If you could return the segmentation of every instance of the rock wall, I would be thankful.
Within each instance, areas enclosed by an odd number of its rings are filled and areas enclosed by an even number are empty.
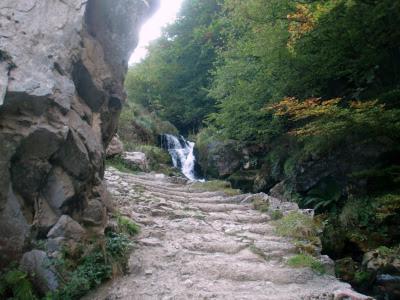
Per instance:
[[[85,228],[86,233],[102,233],[106,221],[105,204],[107,196],[103,184],[105,149],[117,129],[119,114],[125,99],[123,82],[130,53],[136,47],[140,25],[155,8],[157,0],[143,0],[2,0],[0,4],[0,217],[0,267],[31,249],[32,240],[48,237],[48,233],[63,215],[68,215]]]

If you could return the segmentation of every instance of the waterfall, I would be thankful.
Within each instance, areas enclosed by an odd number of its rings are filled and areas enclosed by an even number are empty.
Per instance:
[[[173,135],[169,134],[163,134],[161,139],[163,148],[167,149],[172,159],[173,166],[181,170],[182,173],[189,179],[193,181],[201,181],[201,179],[196,178],[195,171],[195,160],[194,149],[195,143],[185,140],[181,135],[179,138]]]

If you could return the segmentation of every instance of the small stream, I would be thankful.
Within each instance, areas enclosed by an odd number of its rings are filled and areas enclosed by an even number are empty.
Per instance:
[[[163,134],[161,138],[161,147],[167,150],[172,158],[173,166],[181,170],[185,177],[192,181],[205,181],[202,179],[197,177],[195,172],[196,160],[194,153],[194,149],[195,143],[187,140],[181,136],[177,137],[173,135],[169,134]]]

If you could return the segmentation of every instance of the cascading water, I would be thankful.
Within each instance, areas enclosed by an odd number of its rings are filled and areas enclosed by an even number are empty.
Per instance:
[[[196,178],[195,171],[195,160],[194,149],[195,143],[185,140],[181,135],[179,138],[173,135],[169,134],[163,134],[162,137],[162,147],[167,149],[172,159],[174,167],[179,168],[184,175],[189,179],[193,181],[202,181],[202,179]]]

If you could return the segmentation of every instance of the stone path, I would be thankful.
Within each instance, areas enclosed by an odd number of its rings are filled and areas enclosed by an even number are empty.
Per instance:
[[[189,184],[178,184],[163,176],[154,174],[136,175],[121,173],[113,169],[107,169],[106,174],[107,184],[121,213],[131,218],[142,227],[141,233],[137,240],[137,244],[129,263],[129,274],[105,285],[86,299],[215,299],[281,299],[333,299],[333,293],[340,289],[348,289],[350,285],[340,282],[331,275],[318,275],[308,268],[292,269],[285,264],[285,260],[295,253],[295,248],[289,240],[275,235],[268,216],[252,209],[251,204],[240,204],[245,195],[229,197],[220,192],[207,192],[196,190]]]

